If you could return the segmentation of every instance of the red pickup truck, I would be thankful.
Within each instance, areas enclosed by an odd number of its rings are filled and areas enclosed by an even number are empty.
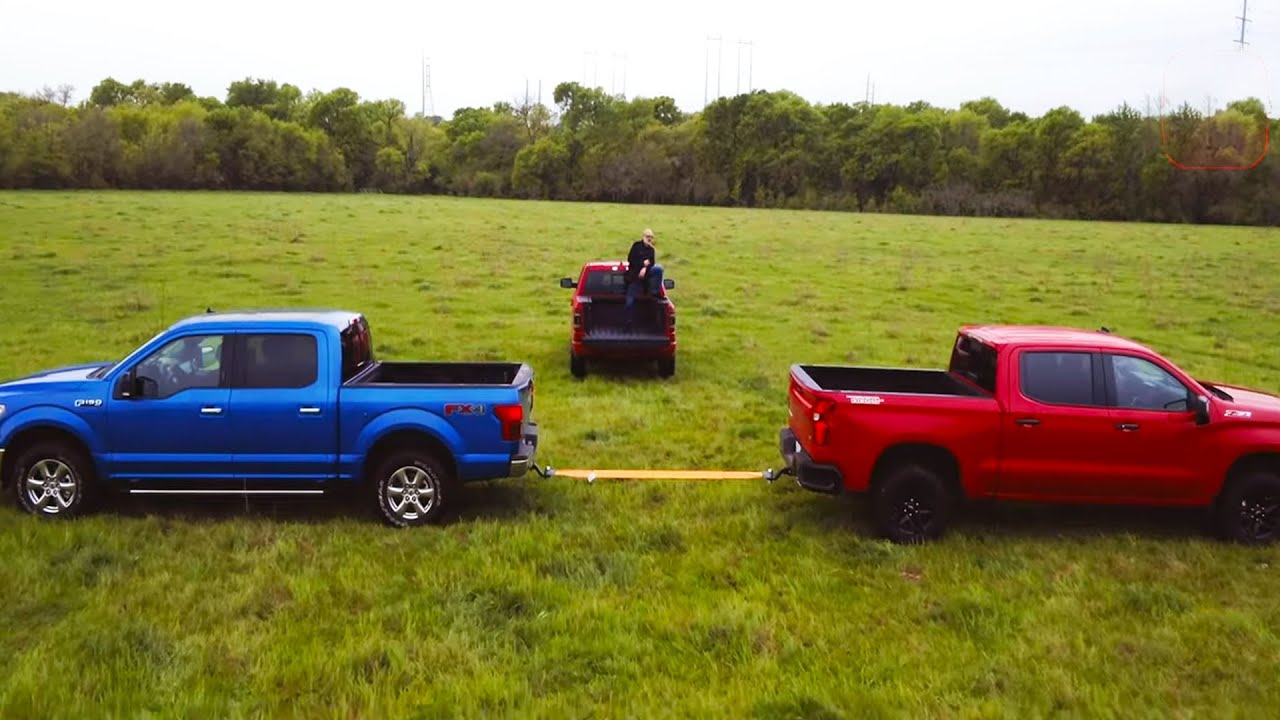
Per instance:
[[[1036,326],[962,326],[955,340],[948,370],[793,365],[790,374],[788,426],[781,430],[780,449],[788,473],[804,488],[822,493],[868,492],[877,531],[894,542],[917,542],[940,537],[960,500],[995,499],[1058,503],[1201,506],[1210,510],[1216,528],[1227,538],[1251,544],[1269,543],[1280,537],[1280,399],[1276,395],[1196,379],[1147,347],[1107,332]]]
[[[625,320],[624,309],[626,297],[625,274],[629,264],[625,261],[594,261],[584,265],[577,280],[567,277],[560,279],[561,288],[576,289],[571,301],[572,317],[570,345],[570,371],[577,378],[586,376],[588,359],[638,359],[655,361],[659,374],[665,377],[674,376],[676,351],[675,306],[666,292],[676,286],[672,279],[664,278],[662,291],[655,295],[642,292],[635,300],[633,322],[629,327]]]

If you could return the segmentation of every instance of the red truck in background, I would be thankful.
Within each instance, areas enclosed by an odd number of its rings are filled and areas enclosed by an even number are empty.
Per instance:
[[[570,371],[577,378],[586,376],[588,359],[646,359],[655,361],[660,375],[667,377],[674,375],[676,350],[675,306],[665,292],[675,287],[674,281],[668,278],[663,279],[663,290],[657,295],[642,293],[635,299],[633,324],[628,328],[624,315],[627,261],[594,261],[584,265],[577,280],[567,277],[560,279],[561,288],[576,289],[571,301],[572,317],[570,348]]]
[[[868,493],[877,532],[895,542],[921,542],[942,535],[959,501],[970,498],[1057,503],[1199,506],[1209,509],[1216,528],[1227,538],[1250,544],[1271,543],[1280,535],[1280,398],[1268,393],[1198,380],[1149,348],[1107,332],[1036,326],[963,326],[956,336],[947,371],[793,364],[790,371],[788,426],[781,430],[780,449],[788,472],[803,488],[822,493]]]

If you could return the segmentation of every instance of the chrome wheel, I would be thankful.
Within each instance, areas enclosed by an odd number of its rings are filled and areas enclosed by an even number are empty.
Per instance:
[[[26,474],[24,489],[30,506],[34,511],[49,515],[56,515],[70,509],[77,499],[80,492],[80,482],[74,471],[68,465],[57,459],[44,459],[34,464]]]
[[[439,483],[434,475],[424,468],[414,465],[408,465],[400,468],[391,474],[387,481],[385,490],[387,509],[398,519],[405,522],[413,522],[426,516],[436,504]]]

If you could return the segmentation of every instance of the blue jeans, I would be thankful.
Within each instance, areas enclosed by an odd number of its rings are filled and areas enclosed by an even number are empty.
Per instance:
[[[624,309],[624,317],[627,325],[631,325],[633,321],[635,300],[643,288],[652,296],[656,298],[661,296],[663,280],[663,267],[657,264],[650,266],[644,278],[627,284]]]

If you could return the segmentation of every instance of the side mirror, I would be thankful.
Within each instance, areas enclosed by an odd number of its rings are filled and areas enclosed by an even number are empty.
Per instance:
[[[1205,425],[1210,422],[1209,397],[1202,395],[1198,395],[1191,398],[1191,406],[1194,412],[1197,425]]]
[[[663,284],[664,288],[669,290],[675,288],[675,281],[671,279],[664,279]]]
[[[577,282],[571,278],[566,277],[560,279],[560,288],[571,289],[577,287]]]

